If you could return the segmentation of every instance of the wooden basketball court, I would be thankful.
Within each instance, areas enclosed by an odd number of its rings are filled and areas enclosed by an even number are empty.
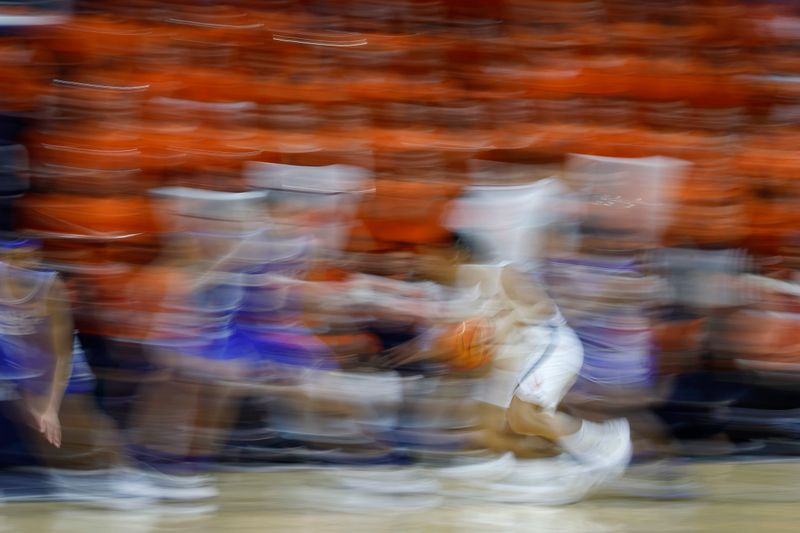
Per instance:
[[[0,533],[90,533],[226,532],[231,533],[276,531],[320,533],[390,532],[587,532],[709,532],[713,531],[770,533],[798,531],[800,520],[800,460],[767,460],[750,462],[718,462],[694,464],[688,467],[691,479],[700,484],[704,494],[698,498],[676,501],[658,501],[632,497],[600,496],[574,505],[558,507],[540,507],[518,504],[495,504],[464,500],[444,502],[429,508],[399,508],[384,500],[380,505],[363,506],[350,494],[332,489],[320,490],[322,474],[314,471],[292,471],[218,475],[221,496],[208,507],[170,507],[148,510],[110,511],[75,505],[44,503],[7,504],[0,508]]]

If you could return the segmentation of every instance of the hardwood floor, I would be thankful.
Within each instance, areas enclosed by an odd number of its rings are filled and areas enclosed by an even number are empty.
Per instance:
[[[225,532],[233,533],[276,531],[326,533],[385,532],[571,532],[748,532],[794,532],[800,530],[800,461],[725,462],[696,464],[688,467],[691,478],[702,486],[704,495],[694,499],[678,501],[657,501],[624,497],[597,497],[574,505],[558,507],[482,503],[470,500],[446,501],[439,505],[433,500],[412,500],[403,508],[383,500],[379,506],[364,507],[340,489],[325,488],[324,475],[316,471],[293,471],[218,475],[220,496],[213,504],[218,508],[167,507],[153,510],[115,511],[98,510],[74,505],[43,503],[10,504],[0,507],[0,533],[95,533]]]

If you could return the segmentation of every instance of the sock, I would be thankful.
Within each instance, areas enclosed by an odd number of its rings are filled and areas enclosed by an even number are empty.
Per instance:
[[[628,422],[624,419],[615,419],[600,423],[583,421],[580,430],[573,434],[560,438],[559,442],[565,451],[585,465],[600,469],[606,473],[607,477],[620,475],[624,471],[631,459],[632,447]]]
[[[574,433],[560,438],[559,443],[565,451],[581,462],[590,462],[596,455],[597,451],[596,449],[602,434],[602,426],[603,425],[583,420],[580,429]]]

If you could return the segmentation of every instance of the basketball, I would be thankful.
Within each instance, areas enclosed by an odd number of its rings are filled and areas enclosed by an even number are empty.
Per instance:
[[[472,319],[453,325],[446,329],[439,340],[439,348],[447,365],[457,371],[468,371],[477,369],[486,365],[491,361],[493,354],[493,328],[486,320]]]

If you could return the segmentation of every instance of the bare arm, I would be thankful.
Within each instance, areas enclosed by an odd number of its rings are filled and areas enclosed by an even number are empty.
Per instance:
[[[53,369],[50,382],[47,389],[42,396],[32,401],[30,406],[36,429],[52,444],[59,448],[61,444],[61,429],[59,419],[59,412],[66,387],[70,376],[74,329],[67,292],[60,281],[56,280],[51,287],[47,298],[46,305],[48,315],[51,319],[51,351],[53,358]]]
[[[74,325],[67,293],[62,282],[56,280],[51,289],[47,303],[49,314],[52,318],[52,352],[55,358],[53,378],[48,396],[48,406],[56,412],[60,409],[61,402],[70,376],[74,337]]]
[[[358,276],[347,281],[332,282],[324,281],[310,281],[283,276],[279,274],[270,274],[260,278],[276,287],[283,287],[300,295],[306,309],[312,311],[378,314],[387,318],[410,320],[416,320],[429,317],[434,311],[424,297],[427,294],[422,287],[417,287],[411,284],[367,276]]]

